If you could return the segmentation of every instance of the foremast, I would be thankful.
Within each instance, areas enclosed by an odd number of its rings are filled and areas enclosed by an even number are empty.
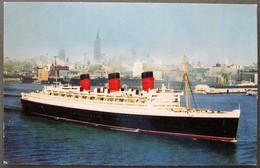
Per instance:
[[[57,67],[56,63],[57,65],[56,61],[56,57],[58,56],[54,56],[55,60],[55,83],[56,81],[55,86],[57,89],[57,80],[58,76],[57,71]]]
[[[183,76],[185,84],[185,91],[186,105],[187,110],[189,108],[189,104],[188,89],[188,81],[189,83],[188,78],[188,72],[187,67],[186,54],[186,50],[184,50],[184,58],[183,62],[184,76]]]

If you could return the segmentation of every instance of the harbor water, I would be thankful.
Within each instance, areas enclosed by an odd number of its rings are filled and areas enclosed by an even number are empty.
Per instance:
[[[33,116],[23,115],[20,100],[20,96],[21,92],[28,92],[41,89],[44,85],[17,83],[4,83],[4,159],[4,164],[15,165],[82,165],[99,166],[103,165],[114,166],[209,166],[256,165],[257,155],[257,98],[254,96],[247,96],[244,94],[202,95],[194,95],[198,102],[197,106],[201,107],[205,106],[214,110],[232,109],[240,107],[241,111],[237,139],[237,143],[224,142],[160,135],[141,133],[125,132],[112,130],[75,123],[54,120]]]

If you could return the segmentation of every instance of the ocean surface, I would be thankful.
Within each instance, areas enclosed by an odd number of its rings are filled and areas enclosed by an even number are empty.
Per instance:
[[[214,165],[218,166],[235,165],[257,165],[257,98],[254,96],[245,96],[244,94],[202,95],[194,95],[198,102],[198,106],[205,106],[216,110],[220,109],[234,109],[240,105],[241,111],[237,139],[237,143],[222,142],[170,136],[116,131],[107,129],[80,124],[54,120],[33,116],[28,116],[23,114],[20,99],[21,92],[27,92],[41,89],[44,85],[16,83],[4,83],[4,163],[11,165],[88,165],[99,166],[103,165],[114,166],[210,166]]]

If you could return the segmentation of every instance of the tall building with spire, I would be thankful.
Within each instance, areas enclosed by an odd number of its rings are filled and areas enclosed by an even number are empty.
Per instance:
[[[99,33],[97,33],[97,36],[95,41],[94,50],[94,62],[97,63],[101,63],[101,42],[99,37]]]

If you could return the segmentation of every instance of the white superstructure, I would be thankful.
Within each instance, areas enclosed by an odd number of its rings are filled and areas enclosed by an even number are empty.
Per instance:
[[[105,112],[138,115],[164,116],[197,117],[234,118],[239,118],[240,110],[226,111],[212,111],[208,109],[201,109],[189,108],[181,107],[180,102],[180,96],[183,95],[183,92],[175,91],[172,89],[167,89],[163,84],[161,88],[153,89],[146,91],[141,91],[133,89],[125,91],[110,92],[108,88],[97,88],[92,91],[80,91],[80,86],[73,86],[68,85],[64,86],[45,86],[42,91],[38,91],[29,93],[22,93],[22,98],[29,101],[71,108],[91,110]]]

